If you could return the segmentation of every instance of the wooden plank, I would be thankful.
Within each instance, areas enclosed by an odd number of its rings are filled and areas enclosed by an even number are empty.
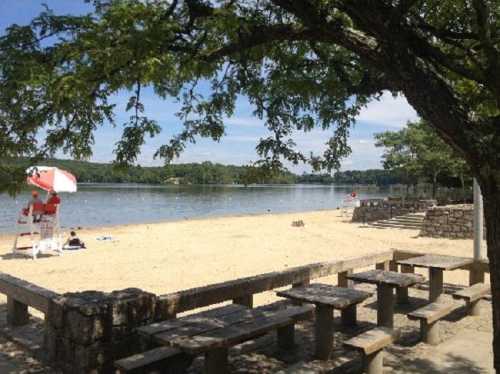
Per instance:
[[[424,319],[428,325],[440,319],[448,314],[453,310],[454,306],[450,304],[447,304],[438,302],[434,302],[416,310],[411,312],[407,315],[409,319],[417,320]]]
[[[157,343],[169,345],[176,339],[182,339],[206,333],[215,330],[228,327],[232,325],[248,321],[266,318],[273,318],[277,316],[284,317],[294,322],[308,318],[313,310],[313,306],[290,306],[289,308],[277,310],[272,310],[260,308],[250,309],[246,309],[242,311],[215,317],[201,317],[196,319],[188,324],[159,333],[152,337]]]
[[[161,332],[170,330],[201,321],[205,318],[215,318],[234,313],[240,312],[249,309],[237,304],[232,304],[226,306],[212,309],[195,314],[175,319],[154,323],[137,328],[137,332],[144,336],[150,336]]]
[[[408,250],[393,249],[394,260],[397,262],[411,258],[425,255],[425,253]],[[480,270],[486,273],[489,273],[489,259],[481,259],[477,260],[472,264],[465,265],[458,268],[464,270],[470,270],[473,266]]]
[[[115,366],[125,372],[130,373],[135,371],[139,369],[144,370],[153,365],[158,365],[160,361],[165,360],[182,353],[179,349],[171,347],[162,346],[142,353],[133,355],[119,360],[115,361]]]
[[[324,277],[357,268],[361,268],[369,266],[379,262],[390,261],[393,257],[393,251],[387,251],[368,255],[363,257],[339,261],[318,263],[309,265],[291,268],[287,270],[278,272],[273,272],[226,282],[214,284],[207,286],[194,288],[173,293],[159,296],[159,306],[172,314],[194,309],[230,300],[250,294],[255,294],[286,286],[295,283],[305,282],[310,279]]]
[[[210,331],[192,337],[173,339],[169,343],[177,347],[190,354],[199,354],[217,348],[229,347],[259,336],[276,329],[294,323],[288,316],[276,315],[272,317],[265,317],[254,319],[236,324],[232,324],[226,327]]]
[[[356,349],[362,351],[365,355],[369,355],[384,348],[392,343],[395,338],[393,329],[382,327],[376,327],[378,328],[371,329],[344,342],[345,346]]]
[[[247,295],[245,296],[244,296],[233,299],[233,303],[241,305],[246,307],[251,308],[253,307],[253,295]]]
[[[487,295],[491,292],[491,288],[489,284],[477,283],[477,284],[456,292],[452,295],[454,299],[463,299],[472,302],[480,299]]]
[[[305,287],[293,288],[283,291],[277,292],[278,296],[284,297],[303,302],[325,305],[331,306],[336,309],[344,309],[350,306],[361,302],[371,296],[371,293],[350,288],[337,287],[332,285],[316,283]]]
[[[471,258],[461,257],[442,255],[431,254],[427,254],[422,256],[414,257],[404,260],[397,261],[398,264],[412,265],[412,266],[428,268],[438,268],[444,270],[452,270],[460,268],[464,266],[473,264],[474,260]]]
[[[23,304],[30,306],[44,313],[48,312],[50,301],[60,297],[59,294],[26,281],[12,276],[5,273],[0,273],[0,292]]]
[[[406,287],[411,286],[415,284],[424,282],[424,277],[418,274],[405,273],[401,273],[379,270],[371,270],[366,272],[356,273],[348,276],[348,278],[354,281],[379,285],[384,284],[396,287]]]

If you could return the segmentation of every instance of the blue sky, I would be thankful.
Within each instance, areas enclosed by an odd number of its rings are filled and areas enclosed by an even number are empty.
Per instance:
[[[380,158],[382,150],[374,147],[373,134],[381,131],[398,129],[404,126],[407,121],[416,119],[417,115],[402,96],[394,99],[389,93],[383,95],[380,101],[372,101],[359,115],[355,126],[351,133],[350,142],[353,152],[351,156],[342,162],[342,170],[353,169],[361,170],[380,167]],[[207,140],[201,140],[190,146],[175,163],[208,161],[230,164],[245,164],[258,159],[255,149],[258,139],[267,136],[267,132],[262,122],[252,115],[252,107],[243,99],[238,102],[236,114],[226,120],[228,134],[218,143]],[[46,4],[58,14],[82,14],[90,8],[83,0],[0,0],[0,35],[4,32],[5,28],[14,23],[22,25],[26,24],[43,9],[42,4]],[[174,100],[162,100],[155,96],[151,90],[144,90],[142,94],[147,116],[156,120],[162,126],[162,132],[155,138],[148,141],[143,148],[139,161],[141,165],[160,165],[161,161],[153,159],[153,154],[160,145],[166,143],[171,136],[180,130],[181,124],[174,114],[179,109]],[[127,121],[129,114],[125,112],[125,106],[128,99],[128,92],[121,92],[111,99],[116,103],[116,122],[118,126],[114,128],[106,124],[96,132],[96,141],[92,161],[105,162],[113,160],[112,150],[121,133],[121,124]],[[318,129],[305,134],[299,133],[294,137],[299,149],[307,153],[311,151],[319,154],[324,148],[324,143],[330,135],[328,131],[324,132]],[[292,171],[299,173],[310,170],[307,166],[291,167]]]

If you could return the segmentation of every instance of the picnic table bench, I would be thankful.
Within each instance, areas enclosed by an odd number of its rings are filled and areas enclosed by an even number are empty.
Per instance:
[[[491,292],[491,288],[489,284],[478,283],[459,291],[455,292],[452,296],[454,299],[458,299],[465,300],[469,316],[480,316],[480,301],[487,296]]]
[[[443,255],[427,254],[428,255],[419,256],[397,261],[398,264],[405,265],[409,265],[415,267],[429,268],[429,301],[433,302],[438,300],[441,296],[443,292],[443,271],[448,270],[454,270],[473,263],[473,259],[469,258]]]
[[[313,309],[311,305],[298,306],[283,302],[279,302],[252,309],[235,304],[214,309],[180,318],[151,324],[137,329],[139,334],[151,343],[177,349],[179,354],[194,356],[201,354],[205,354],[205,373],[228,373],[228,348],[241,343],[258,337],[272,331],[277,330],[278,345],[283,348],[290,348],[294,343],[294,326],[297,321],[309,318]],[[117,367],[123,366],[123,361],[115,363]],[[164,351],[154,353],[169,354],[172,351]]]
[[[384,327],[377,327],[356,336],[344,342],[344,346],[358,351],[362,354],[364,370],[367,374],[383,374],[383,351],[385,347],[389,345],[397,338],[398,332],[392,329]]]
[[[293,288],[283,291],[277,292],[278,296],[285,297],[297,301],[315,304],[316,308],[315,334],[316,350],[316,356],[321,359],[329,359],[333,346],[333,310],[337,309],[341,310],[343,314],[342,318],[344,325],[354,325],[356,322],[356,306],[367,298],[371,296],[371,293],[348,288],[338,287],[326,284],[315,283],[307,286]]]
[[[394,288],[405,288],[424,281],[424,279],[421,275],[409,273],[402,273],[380,270],[372,270],[364,272],[348,275],[347,277],[353,281],[374,284],[377,286],[377,324],[384,327],[393,328],[394,320]]]

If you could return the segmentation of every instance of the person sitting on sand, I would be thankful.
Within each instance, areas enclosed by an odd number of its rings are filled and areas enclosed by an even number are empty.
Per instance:
[[[75,249],[86,248],[84,242],[81,241],[77,236],[74,230],[70,232],[70,236],[67,240],[64,246],[67,249]]]
[[[48,199],[45,205],[45,214],[52,215],[56,214],[57,210],[57,206],[61,203],[61,200],[56,191],[52,190]]]

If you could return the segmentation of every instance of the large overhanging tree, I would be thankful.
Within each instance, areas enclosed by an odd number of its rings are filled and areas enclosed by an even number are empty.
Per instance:
[[[493,299],[495,368],[500,369],[500,155],[500,1],[492,0],[257,0],[228,1],[94,0],[92,13],[85,16],[56,16],[47,10],[26,27],[12,26],[0,41],[0,151],[3,156],[29,156],[46,157],[61,148],[77,158],[91,155],[94,129],[113,118],[113,107],[107,99],[124,87],[132,92],[128,107],[132,115],[115,150],[118,163],[134,162],[145,137],[159,134],[160,126],[145,116],[141,96],[142,88],[152,86],[160,98],[177,97],[183,102],[179,116],[185,126],[183,132],[158,150],[158,156],[170,160],[199,136],[219,139],[225,131],[223,118],[232,115],[237,97],[245,95],[254,107],[256,116],[264,118],[271,135],[259,142],[257,150],[267,166],[278,167],[283,158],[295,162],[309,162],[316,168],[338,167],[338,159],[349,153],[347,138],[355,116],[361,107],[385,90],[404,94],[419,115],[435,128],[441,137],[466,159],[481,186],[484,199]],[[329,129],[330,135],[325,135],[326,151],[319,155],[304,155],[294,149],[293,135],[297,131],[307,131],[316,126]],[[210,94],[202,96],[196,88],[199,83],[210,86]],[[45,141],[37,143],[42,130]]]

